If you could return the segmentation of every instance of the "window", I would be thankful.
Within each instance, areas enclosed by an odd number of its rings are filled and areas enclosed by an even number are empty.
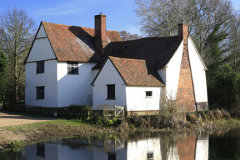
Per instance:
[[[44,61],[35,62],[37,63],[37,73],[36,71],[37,75],[39,73],[44,73]]]
[[[40,86],[42,87],[36,87],[36,99],[44,99],[44,86]]]
[[[68,71],[67,69],[68,74],[78,74],[78,63],[76,62],[67,62],[67,67]]]
[[[36,155],[40,157],[44,157],[45,159],[45,142],[43,142],[35,144],[37,145],[37,151]]]
[[[116,153],[114,152],[112,153],[108,153],[108,160],[116,160]]]
[[[115,84],[111,85],[107,85],[107,99],[115,99]]]
[[[154,156],[154,153],[153,152],[149,152],[148,154],[147,152],[147,160],[153,160]]]
[[[146,91],[146,97],[151,97],[152,95],[152,91]]]

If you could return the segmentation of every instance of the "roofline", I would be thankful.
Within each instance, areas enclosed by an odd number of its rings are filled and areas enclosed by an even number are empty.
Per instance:
[[[117,71],[118,73],[121,77],[126,85],[127,85],[127,83],[124,78],[123,78],[121,74],[114,63],[111,59],[110,57],[114,57],[112,56],[108,56],[108,57]]]
[[[48,40],[49,42],[53,52],[57,60],[58,60],[58,58],[52,46],[51,41],[50,41],[47,33],[44,26],[42,20],[41,22],[42,24],[45,32],[48,38]]]
[[[23,64],[25,65],[31,51],[34,43],[35,41],[41,26],[42,22],[43,21],[41,21],[36,34],[30,48],[26,57]]]
[[[161,85],[157,86],[151,85],[126,85],[127,87],[165,87],[164,83],[162,86]]]
[[[203,66],[205,69],[206,70],[208,70],[203,61],[197,49],[196,48],[196,47],[191,37],[189,35],[189,38],[191,41],[198,56],[199,56],[200,60],[201,61]]]
[[[28,53],[27,56],[24,61],[24,66],[27,62],[27,60],[29,56],[31,51],[36,39],[38,38],[36,38],[42,25],[43,25],[43,30],[44,28],[45,33],[47,36],[47,38],[50,44],[54,54],[56,58],[57,61],[58,59],[58,58],[55,53],[55,51],[54,51],[51,43],[49,39],[46,31],[43,24],[43,21],[41,21],[36,34],[30,48]]]
[[[183,42],[183,38],[180,44],[170,59],[166,65],[162,68],[157,68],[160,69],[167,68],[167,66],[170,62],[171,60],[174,56],[182,44]]]
[[[65,24],[55,23],[43,21],[40,22],[55,24],[58,25],[70,26],[75,27],[85,28],[92,29],[96,30],[94,28],[86,27],[79,26],[73,25],[69,25]],[[105,30],[108,31],[112,31],[120,33],[119,32],[118,30],[117,30]]]
[[[111,63],[112,63],[114,67],[117,71],[118,73],[121,77],[125,84],[127,85],[126,81],[124,79],[114,64],[110,58],[110,56],[108,56],[108,58],[107,57],[103,65],[96,76],[91,84],[92,85],[94,85],[94,83],[102,70],[105,65],[107,61],[109,59]]]

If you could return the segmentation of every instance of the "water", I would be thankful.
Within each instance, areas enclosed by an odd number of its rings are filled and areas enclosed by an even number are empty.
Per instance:
[[[43,160],[73,160],[77,159],[86,160],[222,160],[240,160],[240,129],[232,129],[230,130],[209,132],[205,132],[177,134],[167,133],[163,134],[149,133],[138,133],[130,135],[126,137],[117,137],[113,136],[82,138],[79,137],[56,140],[52,140],[34,144],[28,145],[22,148],[18,148],[5,152],[0,152],[0,160]]]

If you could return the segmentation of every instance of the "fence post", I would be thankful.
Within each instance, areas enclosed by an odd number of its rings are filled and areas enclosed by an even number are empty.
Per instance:
[[[114,107],[114,113],[116,119],[116,104]]]

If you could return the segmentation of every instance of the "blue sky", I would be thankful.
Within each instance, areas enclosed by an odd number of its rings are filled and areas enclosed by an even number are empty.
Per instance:
[[[102,12],[107,16],[107,30],[116,30],[120,31],[125,30],[131,33],[136,33],[140,34],[139,25],[140,20],[133,11],[136,7],[134,0],[38,0],[1,0],[0,10],[0,14],[5,11],[8,7],[11,8],[15,7],[25,9],[30,17],[32,17],[36,24],[37,28],[41,21],[43,21],[56,23],[70,25],[80,26],[94,28],[94,16]],[[240,0],[232,0],[234,8],[240,8]]]

